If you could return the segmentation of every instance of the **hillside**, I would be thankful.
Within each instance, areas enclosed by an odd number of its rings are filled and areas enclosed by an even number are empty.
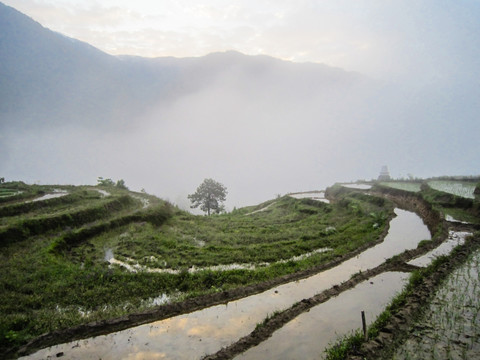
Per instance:
[[[154,93],[156,100],[162,93],[160,87],[164,86],[165,80],[159,76],[152,76],[150,69],[143,69],[104,53],[90,45],[54,32],[43,27],[38,23],[13,9],[0,3],[0,75],[3,80],[0,86],[0,113],[2,117],[1,125],[2,129],[31,127],[35,128],[48,127],[70,124],[95,125],[105,129],[114,125],[128,123],[133,115],[142,112],[151,101]]]
[[[11,346],[17,346],[43,333],[150,309],[164,302],[176,303],[192,297],[219,294],[225,299],[235,295],[235,289],[274,280],[285,275],[305,272],[343,255],[376,242],[385,229],[393,208],[381,199],[354,194],[343,194],[336,205],[305,199],[297,199],[287,196],[253,207],[239,209],[229,214],[207,217],[190,215],[150,195],[115,188],[60,186],[28,186],[21,183],[0,184],[2,194],[0,207],[1,219],[0,233],[2,250],[0,270],[2,283],[1,310],[2,351]]]
[[[0,266],[2,292],[1,297],[1,352],[11,348],[15,349],[43,333],[54,334],[41,339],[38,346],[119,329],[246,296],[284,282],[305,277],[342,261],[382,240],[393,213],[393,203],[414,206],[424,218],[436,240],[416,251],[425,251],[440,240],[444,230],[436,214],[454,215],[457,221],[468,221],[480,226],[478,201],[433,189],[429,184],[438,188],[438,179],[422,182],[404,182],[402,191],[398,182],[376,183],[375,195],[339,185],[327,189],[328,203],[308,198],[280,197],[255,206],[238,209],[230,213],[208,217],[191,215],[151,195],[133,192],[113,186],[52,186],[26,185],[20,182],[0,184],[1,244],[2,252]],[[443,180],[445,190],[456,189],[462,183],[473,194],[476,182],[472,180]],[[121,316],[134,313],[138,315],[126,318]],[[67,327],[77,330],[62,332]]]
[[[173,58],[148,59],[129,56],[111,56],[87,44],[52,31],[12,8],[0,3],[0,76],[2,80],[0,87],[0,114],[2,118],[0,126],[3,130],[29,127],[40,128],[72,124],[90,127],[94,126],[105,131],[126,127],[159,105],[204,88],[228,72],[238,79],[255,78],[256,86],[278,89],[284,82],[295,83],[294,88],[302,93],[328,87],[335,83],[357,82],[358,75],[353,76],[340,70],[320,65],[294,65],[267,57],[249,57],[236,52],[219,53],[200,58],[179,59]]]

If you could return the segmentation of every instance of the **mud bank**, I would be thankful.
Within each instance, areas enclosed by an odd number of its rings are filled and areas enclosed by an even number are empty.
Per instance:
[[[420,216],[428,227],[433,237],[438,232],[438,236],[445,237],[448,231],[448,227],[443,215],[433,208],[431,204],[424,200],[421,194],[406,191],[399,189],[377,186],[372,189],[371,193],[387,198],[403,209],[415,212]]]
[[[347,281],[333,287],[311,298],[303,300],[291,307],[267,319],[251,333],[230,346],[222,349],[217,353],[204,357],[203,360],[210,360],[231,359],[235,356],[255,346],[268,339],[273,333],[298,316],[308,311],[314,307],[325,302],[347,290],[350,290],[360,283],[372,277],[388,271],[394,271],[407,272],[416,268],[403,264],[385,263],[375,268],[364,272],[359,273]]]

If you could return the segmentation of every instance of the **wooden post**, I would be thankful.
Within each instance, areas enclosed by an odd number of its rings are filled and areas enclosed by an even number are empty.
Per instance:
[[[365,312],[363,311],[361,311],[362,323],[364,337],[365,341],[368,341],[368,336],[366,323],[365,316]]]

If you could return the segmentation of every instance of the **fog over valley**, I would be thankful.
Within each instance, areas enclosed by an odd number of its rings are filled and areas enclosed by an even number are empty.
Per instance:
[[[265,55],[246,55],[237,51],[219,51],[196,57],[145,57],[110,55],[86,43],[50,30],[10,7],[0,4],[0,175],[6,179],[45,184],[96,184],[97,177],[124,179],[129,189],[146,191],[188,209],[188,197],[205,178],[213,178],[228,187],[226,209],[255,204],[289,192],[320,190],[334,183],[376,178],[382,166],[387,164],[393,177],[456,175],[478,175],[480,160],[480,128],[479,37],[480,22],[472,21],[472,14],[479,14],[479,6],[467,1],[461,2],[470,12],[458,5],[447,22],[435,3],[421,1],[432,6],[421,28],[407,22],[405,38],[397,34],[398,48],[406,50],[414,32],[425,46],[405,56],[406,66],[397,76],[354,71],[321,63],[288,61]],[[439,40],[448,31],[448,42]],[[439,51],[425,53],[430,47]]]

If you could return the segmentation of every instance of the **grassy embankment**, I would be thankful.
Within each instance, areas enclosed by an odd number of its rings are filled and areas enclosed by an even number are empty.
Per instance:
[[[0,346],[2,350],[20,345],[40,334],[89,322],[117,317],[152,306],[150,299],[165,294],[178,301],[190,297],[234,288],[264,281],[319,265],[378,239],[392,213],[392,205],[381,198],[364,195],[358,192],[336,190],[337,201],[331,204],[308,200],[297,200],[287,196],[252,207],[238,209],[231,213],[211,217],[195,216],[179,210],[160,200],[146,194],[132,194],[136,196],[148,197],[151,205],[147,208],[127,191],[109,187],[110,196],[104,196],[92,187],[54,187],[27,186],[21,183],[8,183],[0,186],[9,189],[11,195],[1,199],[0,206],[1,219],[0,228],[0,287]],[[112,266],[103,259],[107,250],[112,251],[115,258],[147,267],[179,270],[178,273],[131,272],[120,266]],[[253,269],[187,271],[191,266],[202,267],[234,263],[246,263],[258,266]],[[69,195],[37,202],[24,202],[42,194],[51,192],[55,188],[67,190]],[[332,250],[299,259],[292,258],[320,248],[328,248]],[[269,205],[267,210],[250,214]]]
[[[418,194],[420,196],[432,205],[434,209],[439,211],[446,216],[450,216],[456,220],[476,224],[480,224],[480,184],[477,179],[461,180],[440,179],[436,179],[411,181],[398,181],[382,182],[378,184],[381,187],[397,189]]]

